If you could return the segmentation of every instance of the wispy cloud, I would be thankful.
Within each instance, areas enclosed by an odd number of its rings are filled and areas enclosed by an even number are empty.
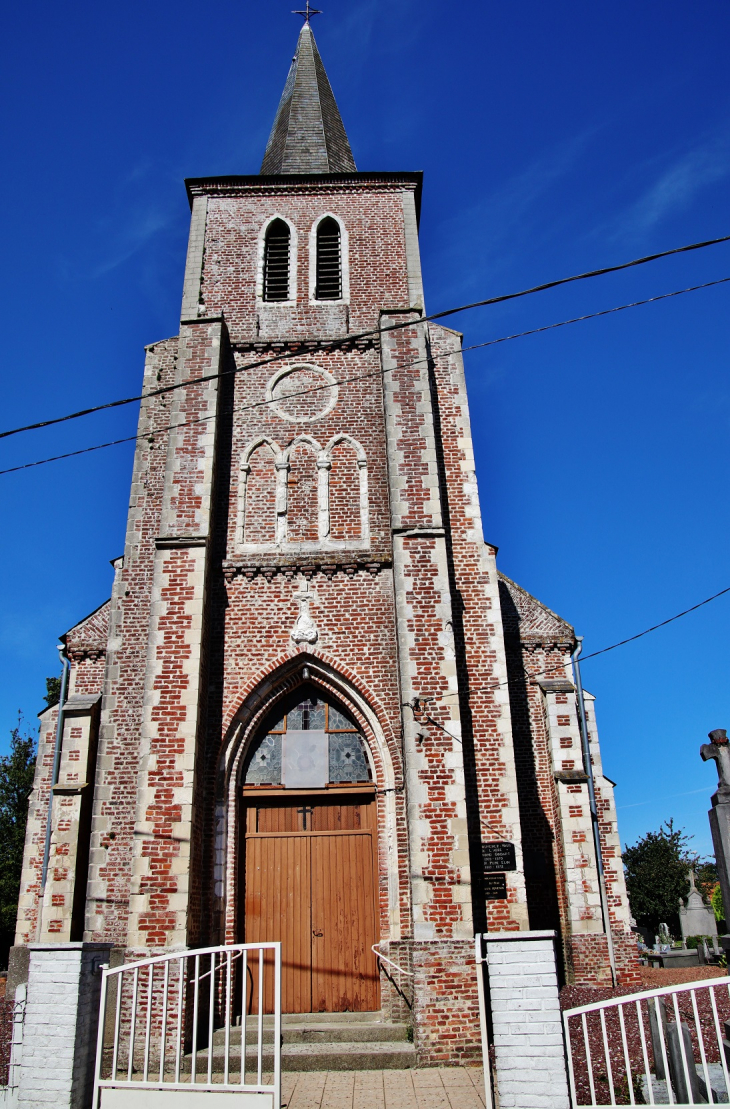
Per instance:
[[[350,82],[371,76],[374,57],[402,51],[423,32],[423,11],[418,9],[419,19],[413,18],[418,6],[416,0],[359,0],[358,4],[348,7],[326,31],[331,43],[340,43],[342,47],[342,56],[346,57]],[[388,28],[387,35],[382,33],[383,26]],[[315,26],[315,33],[319,33],[319,28]],[[336,62],[335,56],[329,64]]]
[[[117,183],[109,199],[108,211],[94,222],[93,233],[87,239],[84,250],[59,260],[59,268],[63,276],[92,281],[107,275],[124,264],[160,236],[169,234],[180,221],[181,207],[172,201],[170,192],[164,188],[164,183],[170,176],[170,168],[144,162],[133,167]]]
[[[577,168],[587,146],[595,136],[596,129],[592,128],[559,144],[469,209],[460,211],[453,221],[447,221],[440,228],[443,261],[439,263],[443,271],[477,276],[481,283],[508,267],[519,244],[529,241],[534,246],[554,237],[557,231],[555,219],[546,221],[545,213],[548,195]],[[470,234],[466,238],[460,233],[465,225],[470,227]],[[465,253],[474,261],[466,265]],[[449,293],[454,296],[457,291],[453,286]]]
[[[91,280],[107,274],[125,263],[161,232],[170,227],[175,221],[175,214],[170,211],[164,213],[158,210],[151,209],[146,211],[142,210],[133,213],[123,228],[119,230],[106,257],[98,261],[89,273]]]
[[[688,796],[700,793],[704,793],[708,792],[708,787],[704,787],[698,789],[661,797],[652,797],[646,801],[624,805],[617,806],[617,811],[622,810],[646,806],[658,802],[662,802],[671,799]]]
[[[652,230],[661,221],[688,208],[702,190],[730,175],[730,139],[724,134],[709,139],[677,157],[661,171],[659,175],[620,219],[619,225],[621,231],[633,233],[641,233]]]

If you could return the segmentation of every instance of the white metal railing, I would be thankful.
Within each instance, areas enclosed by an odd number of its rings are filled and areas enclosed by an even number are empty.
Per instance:
[[[150,1090],[231,1091],[268,1095],[273,1109],[281,1105],[281,943],[269,942],[230,945],[172,953],[112,968],[103,967],[93,1109],[103,1108],[104,1089]]]
[[[572,1102],[575,1109],[585,1107],[648,1104],[694,1105],[728,1101],[730,1093],[730,979],[725,977],[636,993],[566,1010],[563,1014]]]
[[[378,960],[389,965],[404,975],[411,978],[415,977],[414,973],[406,970],[389,958],[382,954],[382,953],[379,949],[381,944],[377,943],[371,946],[371,949],[376,956]]]

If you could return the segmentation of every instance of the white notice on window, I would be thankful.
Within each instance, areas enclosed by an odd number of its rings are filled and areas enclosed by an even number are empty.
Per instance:
[[[289,730],[282,738],[282,784],[287,788],[325,788],[329,777],[328,735],[322,730]]]

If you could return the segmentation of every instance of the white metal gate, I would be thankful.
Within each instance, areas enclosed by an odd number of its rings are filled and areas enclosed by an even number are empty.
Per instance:
[[[726,977],[636,993],[566,1010],[563,1015],[572,1101],[574,1108],[644,1104],[670,1104],[681,1106],[727,1102],[730,1094],[730,979]]]
[[[211,1108],[219,1102],[237,1109],[279,1109],[281,1102],[281,943],[270,942],[230,945],[173,953],[112,968],[104,967],[97,1049],[93,1109],[163,1109],[174,1104],[177,1109]],[[231,1101],[232,1091],[240,1095]]]

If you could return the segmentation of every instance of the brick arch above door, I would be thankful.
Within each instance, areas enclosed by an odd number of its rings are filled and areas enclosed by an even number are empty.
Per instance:
[[[241,773],[252,746],[267,718],[285,698],[306,681],[346,709],[367,744],[376,792],[379,836],[378,879],[380,894],[380,939],[399,940],[410,916],[410,893],[407,858],[401,856],[407,843],[407,834],[402,762],[393,724],[378,704],[376,697],[362,688],[361,681],[345,669],[338,670],[328,658],[303,653],[294,659],[289,658],[251,682],[240,709],[227,730],[218,761],[215,844],[215,878],[216,900],[214,916],[219,922],[213,930],[232,943],[238,931],[236,899],[238,876],[238,854],[237,831],[240,814],[240,795]]]

